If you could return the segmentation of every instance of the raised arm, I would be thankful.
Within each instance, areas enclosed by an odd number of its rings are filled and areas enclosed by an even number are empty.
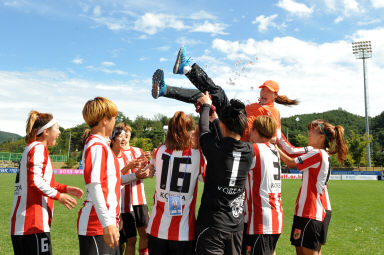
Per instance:
[[[293,168],[297,168],[296,161],[295,163],[294,159],[285,154],[279,147],[278,149],[280,156],[281,159],[288,167]]]

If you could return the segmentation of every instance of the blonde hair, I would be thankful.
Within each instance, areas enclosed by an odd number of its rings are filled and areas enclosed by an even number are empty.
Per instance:
[[[252,130],[256,130],[262,136],[268,139],[271,139],[274,135],[276,132],[277,125],[275,120],[269,116],[263,115],[259,116],[254,120],[254,121],[252,125]]]
[[[126,132],[128,132],[132,133],[132,129],[130,125],[126,123],[122,122],[115,125],[116,128],[120,128]]]
[[[116,105],[110,100],[106,98],[102,97],[97,97],[95,98],[90,100],[84,105],[82,113],[85,121],[91,128],[96,126],[99,122],[101,120],[105,117],[109,118],[116,117],[118,113],[118,110]]]
[[[29,114],[26,127],[26,135],[25,140],[27,144],[28,144],[35,141],[37,137],[37,133],[39,129],[45,125],[51,120],[53,119],[53,118],[52,114],[48,113],[41,113],[35,110],[32,110]]]

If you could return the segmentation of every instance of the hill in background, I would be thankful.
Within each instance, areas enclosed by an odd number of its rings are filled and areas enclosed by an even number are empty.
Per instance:
[[[0,132],[0,144],[4,142],[5,141],[14,141],[18,140],[22,138],[23,137],[17,134],[1,131]]]

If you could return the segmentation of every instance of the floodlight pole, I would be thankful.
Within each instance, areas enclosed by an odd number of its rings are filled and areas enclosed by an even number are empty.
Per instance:
[[[363,53],[363,68],[364,86],[364,91],[365,109],[365,124],[367,136],[367,139],[369,139],[369,133],[370,135],[369,126],[368,108],[368,104],[367,79],[366,60],[364,50]],[[370,167],[371,167],[371,156],[370,145],[368,142],[366,150],[367,156],[367,166]]]
[[[368,106],[367,77],[367,70],[366,59],[371,57],[372,55],[371,41],[364,41],[362,42],[358,42],[352,43],[353,47],[353,53],[356,57],[358,59],[362,59],[363,61],[363,68],[364,90],[365,112],[365,125],[367,136],[368,134],[367,139],[369,139],[369,133],[370,135],[369,128]],[[367,167],[371,167],[371,156],[370,145],[368,142],[366,150],[367,156]]]

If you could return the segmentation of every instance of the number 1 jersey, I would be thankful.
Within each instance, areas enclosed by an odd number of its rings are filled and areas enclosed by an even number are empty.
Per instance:
[[[162,239],[178,241],[189,241],[194,240],[195,234],[195,228],[196,222],[195,211],[197,195],[197,183],[198,177],[202,182],[204,177],[205,163],[204,158],[201,151],[195,149],[180,151],[171,151],[167,149],[165,145],[161,145],[156,151],[152,161],[155,167],[156,183],[156,189],[154,197],[154,204],[149,222],[147,228],[147,233],[154,237]],[[168,200],[170,196],[180,196],[181,201],[182,215],[178,216],[171,216]]]

